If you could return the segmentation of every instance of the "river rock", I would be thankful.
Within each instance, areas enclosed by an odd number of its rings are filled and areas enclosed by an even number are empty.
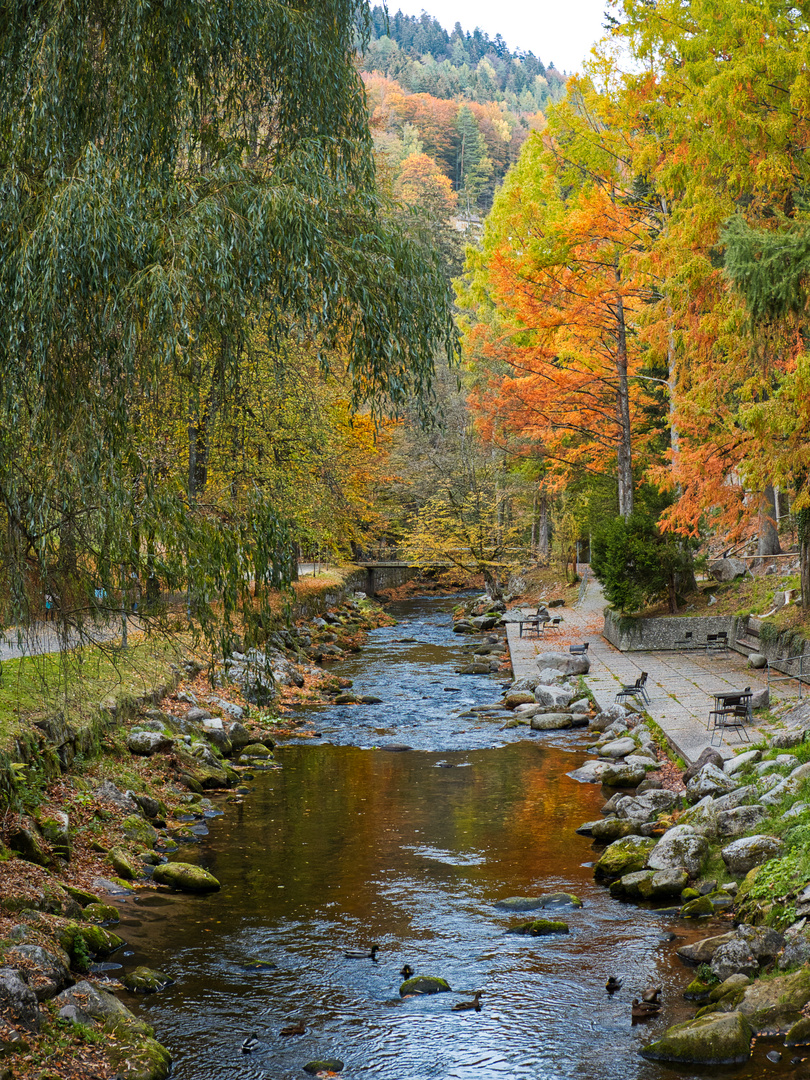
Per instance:
[[[274,757],[272,750],[262,743],[252,742],[242,748],[240,756],[257,758],[270,759]]]
[[[242,723],[235,722],[230,725],[228,734],[234,751],[240,751],[252,742],[252,735]]]
[[[170,886],[182,892],[199,893],[215,891],[221,888],[220,882],[206,870],[196,865],[178,862],[164,864],[155,868],[153,876],[153,882]]]
[[[679,896],[688,883],[688,875],[686,870],[681,868],[653,871],[639,883],[639,893],[645,899],[657,899],[675,896]]]
[[[574,692],[564,687],[538,685],[535,691],[535,697],[537,702],[542,705],[551,706],[558,708],[566,708],[570,703],[574,696]]]
[[[569,934],[569,925],[563,920],[537,919],[518,924],[510,928],[506,933],[531,936],[548,936],[558,934]]]
[[[746,1018],[738,1013],[720,1014],[714,1013],[675,1025],[667,1030],[661,1038],[645,1046],[640,1052],[645,1059],[696,1065],[731,1065],[747,1061],[750,1056],[750,1045],[753,1031]]]
[[[530,704],[537,704],[537,700],[534,693],[527,689],[526,690],[510,691],[504,696],[504,703],[507,708],[513,709],[519,705]]]
[[[303,1066],[303,1070],[311,1075],[316,1075],[320,1073],[337,1073],[343,1070],[345,1064],[339,1059],[334,1058],[332,1059],[327,1058],[323,1059],[315,1059],[308,1062]]]
[[[568,773],[569,777],[584,783],[596,783],[600,782],[602,773],[607,763],[598,761],[589,761],[584,763],[581,767]]]
[[[53,1001],[60,1017],[74,1022],[91,1026],[97,1021],[104,1022],[111,1018],[128,1017],[135,1021],[133,1014],[113,994],[89,981],[81,981],[59,994]]]
[[[557,668],[546,668],[539,672],[538,682],[535,687],[538,685],[555,685],[559,680],[568,678],[566,674]]]
[[[739,786],[738,782],[732,777],[728,776],[721,767],[709,762],[702,767],[698,773],[691,778],[687,784],[686,795],[689,802],[696,802],[708,795],[715,797],[729,793]]]
[[[609,890],[612,897],[633,899],[641,896],[641,884],[652,877],[655,872],[650,870],[642,870],[626,874],[610,883]]]
[[[120,915],[117,909],[111,905],[99,902],[88,904],[85,908],[82,916],[85,920],[99,925],[112,924],[114,925],[120,923]]]
[[[595,876],[609,878],[622,877],[626,874],[644,869],[649,855],[655,845],[654,840],[637,836],[629,836],[615,841],[607,847],[595,865],[594,870]]]
[[[687,963],[695,965],[710,963],[717,950],[722,946],[735,939],[736,935],[733,930],[724,934],[708,937],[681,947],[677,951],[677,955]]]
[[[20,960],[25,969],[25,981],[36,997],[37,1001],[49,1000],[72,982],[70,971],[70,958],[65,952],[53,944],[47,949],[41,946],[32,944],[19,944],[8,950],[6,959],[12,962]],[[4,1001],[0,987],[0,1001]]]
[[[604,744],[598,749],[601,756],[616,759],[624,758],[635,752],[637,748],[634,740],[630,737],[626,737],[615,740],[612,740]]]
[[[530,720],[530,725],[532,730],[538,731],[561,730],[569,728],[574,725],[574,721],[571,715],[567,713],[552,712],[533,715]]]
[[[717,949],[711,961],[711,970],[719,980],[723,981],[733,975],[739,974],[749,977],[755,975],[759,968],[759,963],[746,942],[735,935],[733,939]]]
[[[624,818],[641,823],[653,820],[662,812],[671,810],[679,803],[679,795],[669,790],[661,788],[648,790],[643,793],[632,796],[621,796],[615,806],[615,813],[620,818]]]
[[[536,657],[536,665],[540,671],[552,667],[566,675],[588,674],[590,667],[590,661],[586,655],[582,656],[556,652],[543,652]]]
[[[608,843],[620,838],[639,833],[640,825],[634,821],[611,816],[600,821],[593,823],[591,830],[592,838],[601,843]]]
[[[127,852],[120,848],[113,848],[109,852],[107,857],[111,864],[117,875],[125,880],[136,880],[143,876],[142,868]]]
[[[497,902],[493,905],[496,909],[519,912],[566,906],[581,908],[583,903],[578,897],[570,893],[561,891],[541,895],[537,897],[511,897]]]
[[[445,980],[439,977],[429,976],[415,976],[403,982],[400,986],[399,992],[400,996],[415,995],[428,995],[450,991],[451,987]]]
[[[754,829],[766,815],[766,809],[759,805],[741,806],[723,811],[717,815],[717,832],[720,837],[727,837],[740,836]]]
[[[119,981],[130,991],[147,994],[158,992],[175,981],[172,977],[163,972],[140,965],[120,977]]]
[[[173,745],[173,738],[161,732],[152,731],[135,728],[131,730],[127,738],[127,747],[131,753],[141,756],[149,756],[168,749]]]
[[[746,1017],[755,1030],[762,1033],[785,1033],[803,1018],[802,1011],[810,1000],[810,972],[804,969],[790,974],[779,976],[771,980],[760,980],[747,988],[742,999],[736,1007],[739,1013]]]
[[[722,769],[724,765],[724,760],[721,754],[711,746],[706,746],[699,756],[685,771],[683,775],[683,780],[687,785],[691,779],[698,774],[706,764],[711,763]]]
[[[721,854],[729,872],[735,876],[742,876],[746,874],[753,868],[779,855],[782,851],[784,846],[782,841],[775,837],[763,834],[752,836],[744,837],[734,841],[721,850]]]
[[[132,815],[127,817],[122,821],[121,826],[125,837],[135,842],[145,848],[152,848],[157,840],[157,832],[153,826],[139,815]]]
[[[625,762],[605,763],[600,777],[601,781],[605,786],[611,787],[628,788],[635,787],[646,777],[646,768],[644,764],[626,758]]]
[[[810,1045],[810,1018],[806,1017],[802,1017],[802,1019],[796,1022],[788,1031],[785,1037],[785,1046],[790,1048]]]
[[[572,713],[586,714],[590,714],[590,700],[585,696],[574,701],[572,701],[569,707]]]

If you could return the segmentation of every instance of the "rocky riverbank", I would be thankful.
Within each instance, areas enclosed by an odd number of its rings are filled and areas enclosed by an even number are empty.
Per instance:
[[[205,832],[205,820],[223,812],[219,804],[239,799],[241,783],[257,770],[274,768],[273,747],[280,736],[314,737],[315,732],[284,719],[286,706],[297,700],[338,700],[350,698],[350,685],[319,666],[358,650],[368,629],[390,621],[382,608],[359,595],[297,624],[269,629],[260,647],[241,652],[237,641],[229,657],[204,673],[200,662],[188,659],[161,690],[125,704],[106,701],[94,737],[84,738],[63,716],[39,723],[5,750],[4,812],[0,842],[0,1075],[3,1079],[113,1077],[129,1080],[160,1080],[171,1072],[171,1057],[152,1031],[116,998],[115,953],[126,944],[113,930],[120,917],[110,899],[146,887],[194,894],[217,889],[220,884],[200,867],[166,859]],[[159,972],[139,968],[127,976],[127,990],[145,993],[159,992],[169,980]]]
[[[640,1051],[648,1059],[688,1065],[728,1065],[746,1061],[757,1038],[777,1039],[786,1052],[810,1045],[810,764],[810,706],[799,706],[783,718],[784,729],[762,744],[744,747],[728,761],[710,747],[680,776],[663,752],[660,734],[640,710],[616,705],[590,716],[573,675],[588,673],[588,658],[550,652],[537,657],[538,674],[517,680],[507,691],[502,705],[513,712],[514,722],[530,724],[534,731],[584,726],[594,758],[570,774],[577,781],[604,784],[609,794],[600,819],[583,823],[577,832],[593,838],[597,854],[593,875],[619,900],[662,908],[689,920],[717,917],[728,921],[728,930],[677,950],[680,960],[697,971],[685,972],[683,996],[697,1007],[695,1019],[675,1025]]]

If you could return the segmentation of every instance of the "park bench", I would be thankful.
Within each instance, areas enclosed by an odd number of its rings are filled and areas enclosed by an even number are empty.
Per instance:
[[[705,648],[707,652],[715,650],[721,650],[726,653],[728,646],[728,632],[719,632],[716,634],[707,634],[707,639],[705,644]]]
[[[629,697],[640,697],[645,704],[649,704],[650,700],[646,690],[646,685],[648,677],[648,672],[642,672],[634,684],[623,685],[620,691],[616,694],[615,701],[618,702]]]
[[[699,644],[693,640],[693,631],[686,631],[683,638],[675,641],[674,644],[674,648],[690,648],[695,647]]]

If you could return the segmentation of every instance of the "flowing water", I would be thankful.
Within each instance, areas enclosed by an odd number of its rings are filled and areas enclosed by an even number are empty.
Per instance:
[[[667,1026],[694,1014],[679,995],[692,975],[675,958],[676,944],[728,928],[711,919],[695,926],[670,915],[619,903],[592,880],[592,843],[573,831],[582,821],[597,818],[605,795],[594,785],[580,785],[565,775],[584,760],[582,733],[538,733],[458,716],[471,705],[497,700],[499,679],[453,674],[465,647],[451,632],[450,600],[405,601],[391,608],[401,625],[374,631],[363,653],[331,670],[355,679],[355,689],[384,698],[384,705],[331,707],[316,712],[322,744],[280,746],[276,755],[281,768],[254,774],[251,793],[209,822],[207,835],[176,857],[206,865],[222,882],[221,892],[203,897],[142,893],[121,905],[126,967],[142,962],[169,972],[177,983],[151,998],[124,998],[149,1021],[174,1055],[176,1080],[298,1077],[310,1059],[342,1059],[344,1077],[414,1080],[432,1078],[542,1080],[657,1080],[666,1076],[719,1075],[727,1070],[674,1071],[640,1059],[636,1050]],[[576,893],[584,907],[552,912],[571,925],[567,936],[528,938],[505,933],[520,918],[493,908],[495,900],[561,890]],[[399,970],[406,962],[419,974],[441,975],[454,993],[401,1000]],[[629,1000],[655,981],[663,983],[665,1006],[661,1018],[632,1027]],[[763,1046],[736,1078],[807,1076],[803,1068],[765,1061]],[[482,1011],[452,1012],[452,1005],[482,989]],[[380,944],[378,959],[345,959],[342,950]],[[622,991],[610,998],[603,986],[610,973],[624,978]],[[280,1036],[280,1028],[303,1020],[305,1035]],[[241,1041],[253,1031],[259,1044],[254,1053],[242,1054]]]

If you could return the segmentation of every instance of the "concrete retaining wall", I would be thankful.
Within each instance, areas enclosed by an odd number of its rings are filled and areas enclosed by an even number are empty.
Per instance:
[[[732,616],[677,617],[663,618],[638,618],[620,615],[611,609],[605,609],[603,636],[620,651],[651,651],[677,648],[676,642],[684,637],[689,630],[697,643],[705,642],[707,635],[727,632],[730,646],[736,640],[737,618]]]

